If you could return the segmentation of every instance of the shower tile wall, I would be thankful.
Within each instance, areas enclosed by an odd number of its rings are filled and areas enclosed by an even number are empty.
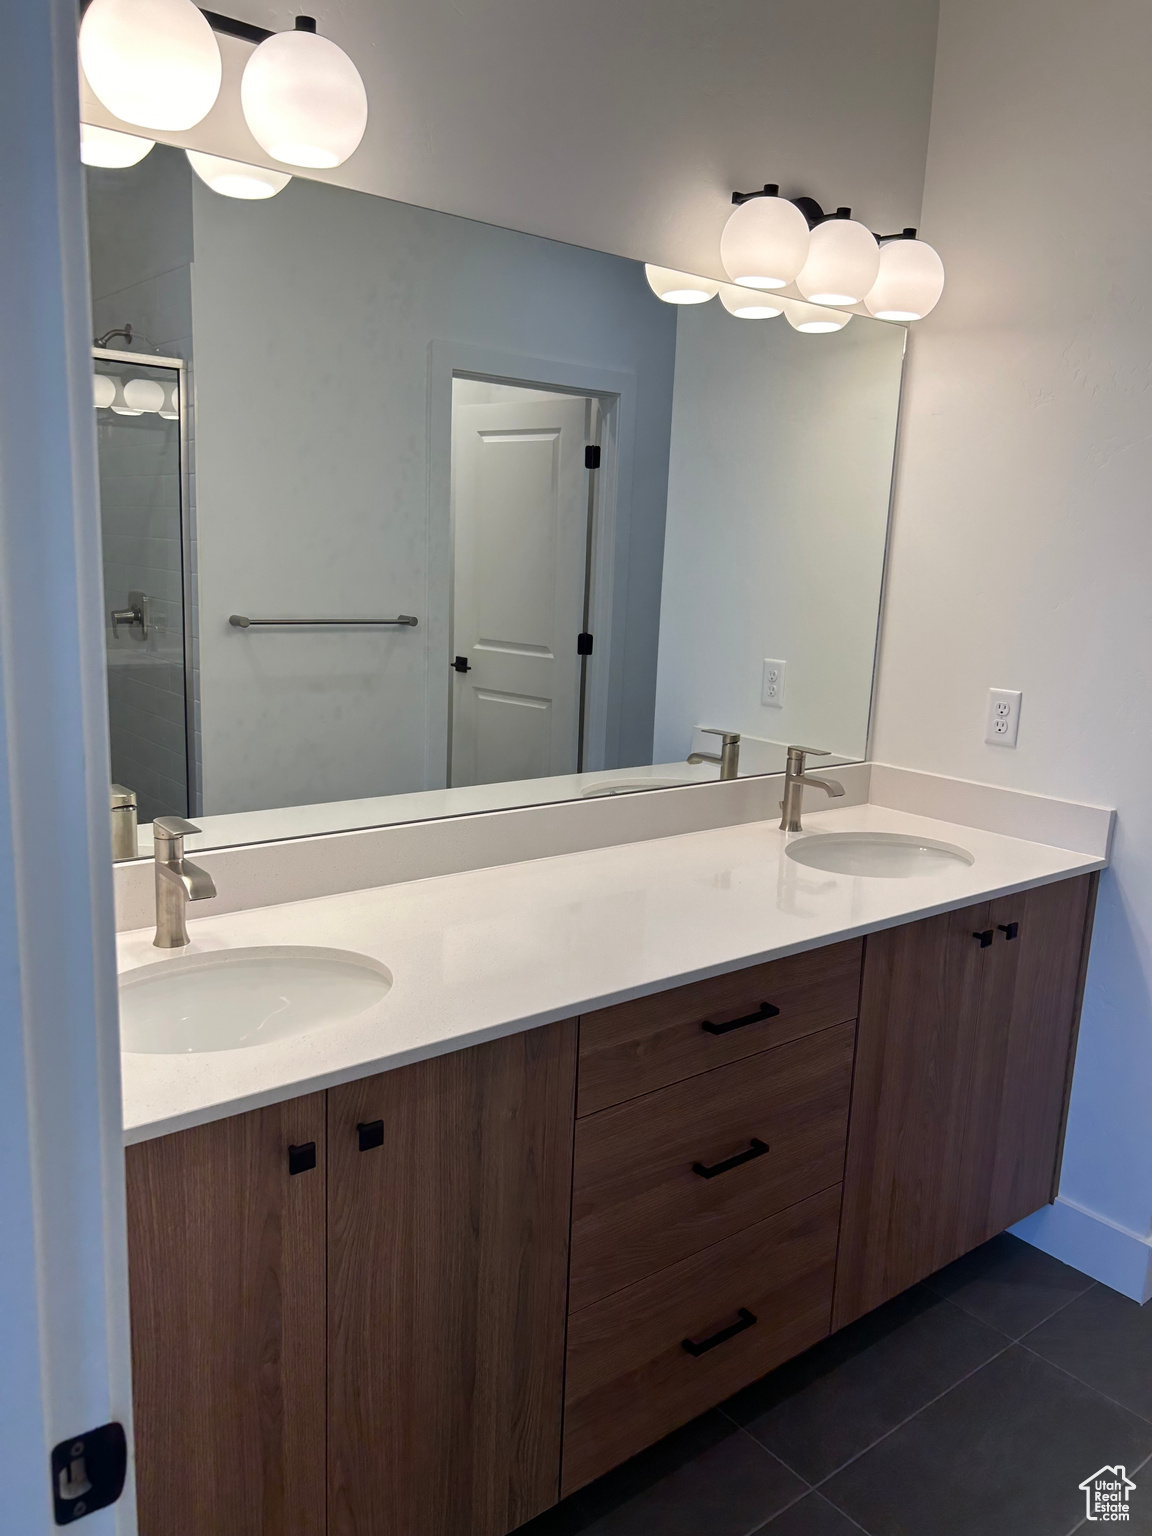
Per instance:
[[[106,610],[126,607],[129,590],[145,591],[149,600],[149,635],[142,640],[137,629],[121,629],[117,638],[106,614],[112,779],[137,791],[139,821],[148,823],[158,814],[188,815],[182,556],[179,513],[179,424],[151,415],[121,418],[101,410],[98,423]]]

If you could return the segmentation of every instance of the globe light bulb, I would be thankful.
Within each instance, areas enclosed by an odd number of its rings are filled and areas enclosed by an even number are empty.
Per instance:
[[[722,265],[734,283],[758,289],[769,290],[785,287],[796,278],[808,258],[810,235],[807,219],[794,204],[777,196],[766,195],[753,197],[736,208],[728,218],[721,236],[720,251]]]
[[[350,58],[330,39],[316,35],[314,20],[298,17],[297,30],[277,33],[259,44],[246,63],[241,82],[241,107],[251,133],[268,155],[283,163],[309,168],[332,168],[344,162],[361,143],[368,119],[367,95],[360,75]]]
[[[179,420],[178,385],[175,381],[165,387],[165,402],[158,412],[161,418],[168,420]]]
[[[706,302],[715,297],[721,286],[720,282],[671,269],[645,264],[645,274],[650,288],[663,301],[672,304],[696,304]]]
[[[214,105],[220,89],[222,70],[220,51],[210,25],[192,0],[92,0],[79,29],[79,52],[83,70],[96,96],[111,113],[128,124],[160,130],[186,130],[198,124]]]
[[[157,413],[164,407],[166,396],[163,385],[159,381],[148,379],[133,379],[126,382],[123,387],[123,402],[134,414]]]
[[[785,315],[789,323],[796,331],[806,334],[826,334],[842,330],[852,319],[853,315],[790,299],[782,300]]]
[[[783,312],[781,302],[770,303],[763,292],[728,284],[720,286],[719,295],[723,307],[731,314],[739,318],[758,319],[770,319],[778,316]]]
[[[185,150],[187,159],[198,177],[215,192],[221,195],[243,200],[263,200],[273,197],[293,179],[289,174],[192,150]]]
[[[114,383],[114,395],[111,407],[112,413],[122,416],[135,417],[144,413],[141,408],[133,408],[125,398],[125,384],[122,378],[115,378]]]
[[[814,303],[847,305],[859,303],[875,282],[879,269],[880,251],[876,239],[864,225],[845,217],[831,217],[818,224],[812,231],[808,257],[796,278],[796,287],[805,298]]]
[[[934,308],[942,293],[945,276],[943,264],[936,250],[925,242],[914,238],[899,238],[887,242],[881,247],[878,277],[863,301],[869,313],[882,320],[910,322],[923,318]]]
[[[113,380],[109,375],[94,373],[93,378],[93,395],[95,409],[106,409],[111,407],[116,396],[116,388]]]
[[[81,124],[81,160],[85,165],[109,168],[127,168],[140,162],[154,147],[154,140],[88,124]]]

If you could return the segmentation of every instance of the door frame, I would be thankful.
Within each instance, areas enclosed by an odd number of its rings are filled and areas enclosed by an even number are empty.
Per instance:
[[[590,624],[596,643],[587,675],[584,769],[590,771],[605,766],[621,694],[623,658],[613,655],[612,634],[623,631],[623,614],[614,612],[627,591],[637,386],[635,374],[580,363],[435,340],[429,346],[428,445],[425,628],[426,699],[425,781],[428,788],[446,787],[451,707],[450,645],[452,585],[452,384],[456,376],[599,399],[601,408],[601,468],[597,471]]]

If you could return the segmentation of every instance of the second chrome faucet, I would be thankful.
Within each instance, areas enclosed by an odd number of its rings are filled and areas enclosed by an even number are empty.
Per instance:
[[[804,788],[809,787],[821,789],[834,799],[843,796],[845,792],[843,785],[837,780],[819,778],[805,773],[805,756],[815,755],[819,756],[830,755],[827,750],[788,746],[780,829],[790,833],[802,831],[801,817]]]

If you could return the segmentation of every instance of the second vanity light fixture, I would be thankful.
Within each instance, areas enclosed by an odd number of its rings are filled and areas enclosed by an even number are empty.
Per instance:
[[[79,53],[85,76],[102,105],[127,124],[151,130],[186,131],[201,122],[217,101],[223,72],[216,32],[256,43],[241,79],[241,107],[251,134],[266,153],[280,163],[310,169],[334,168],[344,162],[362,142],[369,108],[364,83],[354,63],[332,40],[318,35],[314,18],[299,15],[292,30],[277,33],[197,7],[192,0],[90,0],[80,28]],[[248,199],[272,197],[291,179],[287,174],[189,150],[188,157],[200,179],[224,195]],[[82,157],[87,164],[125,166],[137,163],[153,146],[149,139],[84,124],[82,131]]]

